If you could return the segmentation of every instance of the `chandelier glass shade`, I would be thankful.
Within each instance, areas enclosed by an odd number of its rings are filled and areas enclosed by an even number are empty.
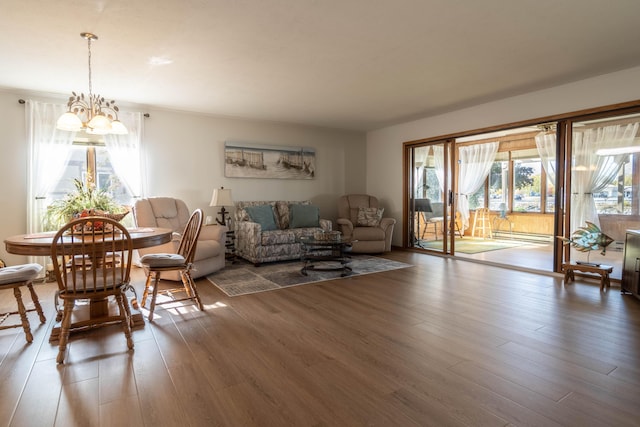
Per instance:
[[[109,101],[99,95],[92,93],[91,54],[91,42],[98,39],[96,35],[84,32],[79,35],[87,40],[88,44],[89,91],[87,96],[83,93],[78,94],[74,91],[69,98],[67,104],[68,111],[58,118],[56,127],[61,130],[76,132],[85,131],[86,133],[102,135],[109,134],[127,134],[128,130],[118,118],[118,114],[119,110],[114,101]]]

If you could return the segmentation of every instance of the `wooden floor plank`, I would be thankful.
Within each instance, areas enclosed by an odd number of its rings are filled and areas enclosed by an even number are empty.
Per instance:
[[[619,427],[629,426],[630,427],[638,426],[640,424],[638,415],[633,413],[633,409],[628,406],[622,407],[614,407],[600,400],[596,399],[577,393],[573,393],[561,402],[562,406],[570,408],[580,413],[587,414],[591,419],[591,425],[598,423]]]
[[[40,426],[53,425],[58,409],[63,382],[62,378],[63,374],[62,370],[54,366],[56,360],[45,360],[34,363],[29,374],[29,379],[23,391],[10,424],[12,426]]]
[[[101,425],[100,405],[99,380],[96,376],[96,378],[75,382],[63,384],[59,403],[54,425],[63,426],[93,426],[97,427]]]
[[[144,425],[163,427],[168,426],[184,425],[186,415],[181,406],[177,405],[178,395],[163,359],[157,344],[154,340],[144,340],[136,343],[133,361],[133,368],[137,392],[137,399],[129,399],[136,401],[139,407]]]
[[[567,408],[559,408],[556,402],[544,396],[516,383],[507,380],[499,376],[472,363],[460,363],[448,369],[483,387],[491,390],[498,395],[507,397],[523,407],[533,411],[540,416],[540,421],[536,421],[536,424],[544,425],[548,424],[552,421],[560,425],[587,425],[595,427],[598,425],[608,425],[594,422],[592,415],[576,410],[571,410]]]
[[[2,336],[0,343],[3,347],[3,355],[0,365],[0,425],[10,425],[12,419],[20,410],[24,414],[29,406],[29,397],[22,403],[22,397],[26,394],[38,392],[38,377],[31,374],[37,364],[39,352],[47,338],[47,327],[44,325],[36,329],[32,329],[34,339],[32,343],[26,343],[23,331],[16,329],[10,334]],[[46,368],[47,375],[53,375],[55,379],[61,375],[56,371],[50,374]],[[54,391],[56,386],[55,380],[52,386]]]

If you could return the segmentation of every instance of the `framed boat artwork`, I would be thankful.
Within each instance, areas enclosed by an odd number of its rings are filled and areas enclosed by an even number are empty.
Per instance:
[[[316,163],[316,154],[314,148],[271,145],[226,141],[224,149],[225,171],[225,177],[240,178],[294,179],[315,179]]]

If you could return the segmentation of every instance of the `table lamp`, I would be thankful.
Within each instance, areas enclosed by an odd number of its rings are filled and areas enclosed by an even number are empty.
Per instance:
[[[221,206],[221,210],[218,212],[222,219],[216,218],[216,221],[221,225],[227,225],[226,216],[230,214],[226,211],[225,206],[233,206],[233,202],[230,188],[225,190],[223,186],[219,189],[214,189],[211,201],[210,206]]]

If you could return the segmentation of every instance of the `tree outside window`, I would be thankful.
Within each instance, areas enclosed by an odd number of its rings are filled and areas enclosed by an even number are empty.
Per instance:
[[[496,157],[496,160],[492,166],[488,179],[489,191],[489,209],[493,211],[499,211],[507,204],[509,193],[508,176],[509,178],[509,164],[508,160],[509,156],[509,152],[499,152]]]

